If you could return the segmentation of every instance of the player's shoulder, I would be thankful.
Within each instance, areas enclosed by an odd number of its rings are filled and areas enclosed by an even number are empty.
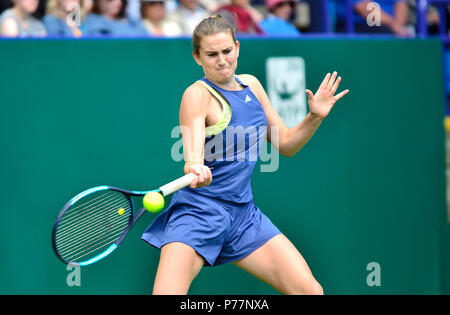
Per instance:
[[[203,84],[198,81],[196,81],[188,87],[186,89],[184,92],[184,97],[195,98],[203,98],[207,96],[208,96],[209,93],[203,85]]]
[[[258,96],[262,95],[262,94],[264,91],[264,89],[258,78],[253,75],[249,74],[241,74],[236,76],[246,85],[249,86],[252,91],[253,92]]]
[[[208,91],[200,82],[196,81],[185,89],[182,99],[182,104],[184,104],[190,108],[204,108],[209,105],[210,99],[210,94]]]
[[[260,85],[260,83],[258,79],[253,75],[249,74],[240,74],[236,76],[245,84],[251,86],[256,85]]]

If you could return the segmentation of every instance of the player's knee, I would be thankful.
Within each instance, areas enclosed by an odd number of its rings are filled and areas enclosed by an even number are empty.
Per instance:
[[[308,293],[306,294],[313,295],[322,295],[324,294],[322,286],[316,281],[313,281],[315,282],[311,284],[308,289]]]
[[[153,290],[152,295],[186,295],[188,292],[188,288],[165,287],[159,286],[155,286]]]
[[[324,294],[322,286],[315,280],[311,280],[313,281],[308,281],[306,284],[304,281],[300,281],[297,283],[295,283],[293,287],[289,290],[288,294],[301,295],[322,295]]]

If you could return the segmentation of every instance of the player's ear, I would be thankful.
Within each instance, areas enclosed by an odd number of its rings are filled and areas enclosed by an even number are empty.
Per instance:
[[[192,55],[193,57],[196,62],[199,66],[202,66],[200,59],[198,55],[194,50],[192,53]]]
[[[237,53],[237,57],[239,57],[240,46],[240,42],[236,40],[236,47]]]

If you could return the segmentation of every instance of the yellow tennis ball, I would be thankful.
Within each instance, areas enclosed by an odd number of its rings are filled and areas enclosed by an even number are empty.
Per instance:
[[[118,214],[121,215],[123,215],[125,211],[125,209],[123,208],[119,208],[118,210]]]
[[[162,194],[158,192],[154,191],[151,191],[144,196],[143,203],[144,207],[150,212],[154,213],[160,211],[164,206],[164,198]]]

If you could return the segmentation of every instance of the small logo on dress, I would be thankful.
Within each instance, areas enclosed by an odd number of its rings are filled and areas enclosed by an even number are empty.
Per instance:
[[[247,95],[246,94],[245,103],[246,103],[251,101],[252,99]]]

